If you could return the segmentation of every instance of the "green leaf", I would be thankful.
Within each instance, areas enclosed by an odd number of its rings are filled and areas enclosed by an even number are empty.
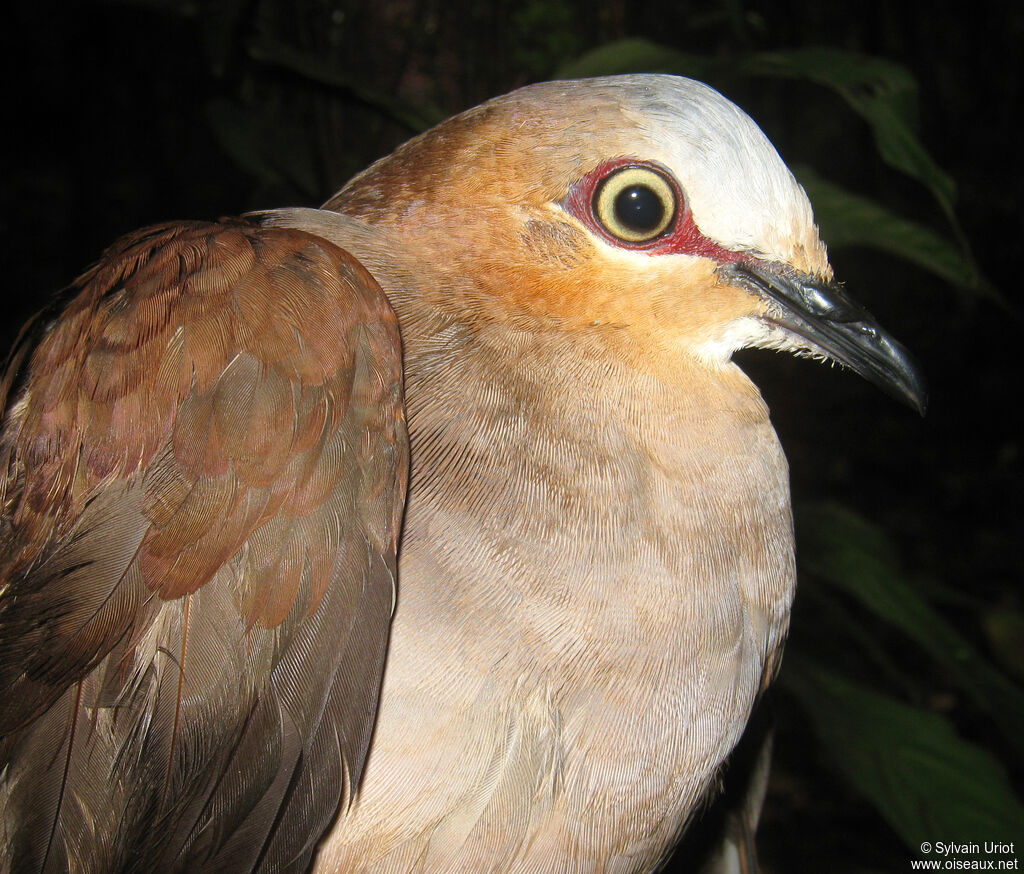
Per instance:
[[[870,800],[911,849],[917,850],[924,841],[1004,841],[1024,845],[1024,807],[1014,794],[1004,769],[986,750],[959,738],[946,718],[885,697],[804,660],[787,658],[779,683],[797,698],[835,767]]]
[[[903,579],[895,552],[880,530],[850,510],[831,502],[797,508],[798,553],[802,565],[822,580],[857,601],[888,624],[901,630],[935,661],[958,688],[989,716],[1018,750],[1024,750],[1024,692],[985,659],[911,586]]]
[[[701,79],[706,79],[716,63],[711,58],[678,51],[641,38],[630,38],[607,43],[561,66],[555,73],[555,78],[567,79],[635,73],[669,73]]]
[[[924,226],[894,214],[878,203],[845,190],[821,177],[809,167],[801,166],[793,169],[810,198],[822,237],[831,249],[847,246],[867,246],[891,253],[915,264],[959,288],[982,293],[991,298],[1002,302],[1001,294],[982,277],[972,260],[964,256],[957,245]]]
[[[1008,607],[992,607],[984,612],[982,619],[983,627],[989,644],[996,656],[1006,668],[1019,677],[1024,677],[1024,615]]]
[[[927,185],[950,221],[956,227],[953,205],[956,197],[955,182],[934,161],[919,141],[915,133],[918,100],[916,80],[905,68],[889,60],[831,48],[809,48],[789,51],[756,54],[741,62],[740,69],[747,74],[807,79],[837,92],[870,126],[880,155],[887,164]]]

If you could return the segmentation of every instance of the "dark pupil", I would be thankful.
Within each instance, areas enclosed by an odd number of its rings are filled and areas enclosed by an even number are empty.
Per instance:
[[[636,184],[625,188],[616,196],[614,204],[615,217],[626,227],[641,232],[657,228],[663,220],[665,208],[660,198],[650,187],[640,184]]]

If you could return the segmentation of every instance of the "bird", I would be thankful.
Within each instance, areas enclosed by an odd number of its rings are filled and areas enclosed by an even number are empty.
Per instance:
[[[662,865],[709,794],[782,656],[796,580],[788,465],[760,393],[731,355],[752,346],[840,363],[923,413],[925,383],[911,355],[835,280],[806,195],[755,121],[716,90],[684,77],[643,74],[532,84],[473,108],[408,141],[352,179],[320,208],[282,208],[214,222],[169,222],[126,235],[21,331],[4,367],[0,437],[0,797],[3,871],[648,872]]]

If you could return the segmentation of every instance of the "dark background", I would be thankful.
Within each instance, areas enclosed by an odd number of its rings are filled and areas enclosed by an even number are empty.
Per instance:
[[[990,666],[1018,689],[1024,670],[1024,598],[1021,591],[1021,298],[1017,281],[1021,255],[1022,139],[1019,130],[1024,12],[1008,3],[860,2],[855,3],[623,2],[564,0],[491,4],[436,0],[272,2],[21,2],[5,14],[4,168],[1,219],[5,348],[22,321],[98,256],[119,234],[153,221],[214,218],[251,209],[322,202],[352,174],[430,122],[522,84],[551,77],[564,65],[602,45],[634,36],[717,61],[719,71],[751,53],[816,46],[839,48],[898,61],[918,83],[917,129],[921,143],[957,184],[955,227],[921,185],[881,161],[867,125],[825,89],[810,82],[723,77],[714,83],[754,115],[789,163],[803,165],[945,236],[984,279],[952,285],[895,254],[857,246],[831,249],[836,275],[920,358],[931,385],[931,408],[923,421],[850,374],[781,356],[746,353],[742,360],[763,388],[790,460],[797,511],[812,525],[823,500],[835,502],[878,527],[888,561]],[[762,861],[775,871],[907,871],[916,848],[875,797],[843,775],[844,741],[829,742],[784,684],[775,707],[778,756],[762,830]],[[791,649],[812,659],[817,652],[857,682],[947,722],[959,740],[984,750],[1021,797],[1022,751],[992,712],[1004,706],[928,656],[909,636],[851,599],[814,597],[816,569],[803,569]],[[934,833],[929,840],[988,839],[998,835]]]

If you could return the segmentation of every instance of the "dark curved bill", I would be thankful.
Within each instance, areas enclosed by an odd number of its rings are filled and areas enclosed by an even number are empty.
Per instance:
[[[906,403],[923,415],[927,405],[927,389],[919,367],[909,352],[880,326],[871,314],[857,303],[837,284],[824,282],[781,265],[768,262],[740,261],[721,265],[717,271],[732,284],[745,288],[770,302],[767,321],[800,338],[811,351],[819,352],[848,367],[894,397]]]

